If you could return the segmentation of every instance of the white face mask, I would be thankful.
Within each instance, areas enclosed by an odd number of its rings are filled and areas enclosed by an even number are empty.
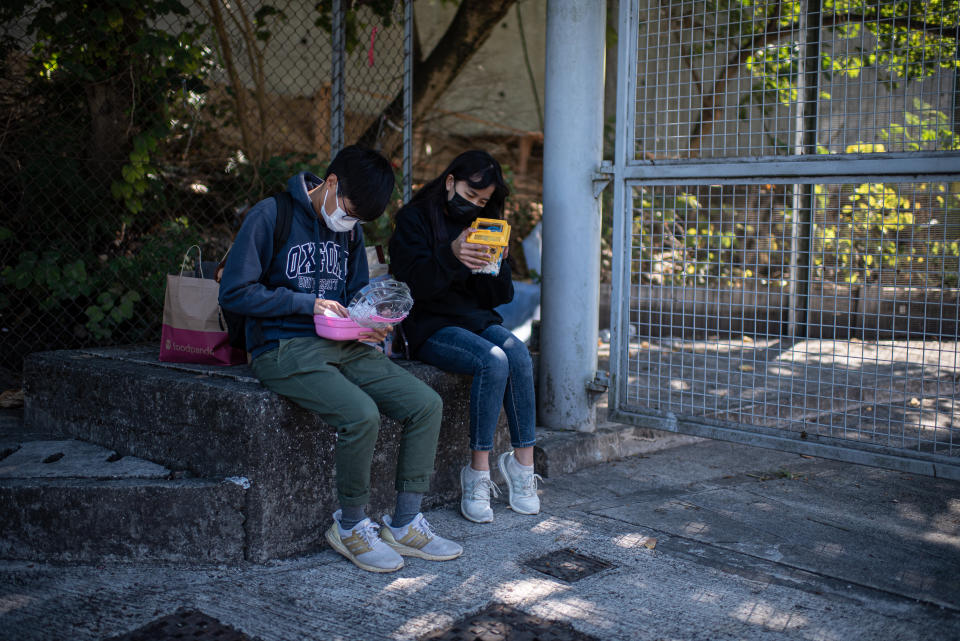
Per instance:
[[[347,232],[353,229],[357,221],[349,217],[345,210],[340,207],[338,195],[335,193],[336,208],[333,213],[328,215],[325,210],[325,204],[327,193],[325,193],[320,208],[320,212],[328,228],[334,232]]]

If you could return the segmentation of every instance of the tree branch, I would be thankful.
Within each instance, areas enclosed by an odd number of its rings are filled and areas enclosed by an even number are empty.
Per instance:
[[[413,101],[413,121],[418,124],[435,104],[476,52],[488,38],[497,24],[503,19],[516,0],[490,0],[486,2],[461,2],[451,23],[427,58],[414,64]],[[381,127],[383,119],[403,120],[403,97],[402,90],[370,125],[356,142],[379,149],[387,156],[391,156],[402,143],[402,133],[390,127]]]
[[[251,71],[254,75],[255,99],[257,105],[259,122],[257,147],[251,155],[255,164],[259,164],[263,159],[266,146],[267,106],[263,58],[263,53],[257,46],[257,38],[249,18],[241,2],[236,2],[236,12],[230,12],[231,17],[241,32],[245,41],[247,58]],[[240,16],[241,20],[236,19],[237,12]]]
[[[233,88],[233,97],[244,146],[248,153],[254,149],[254,138],[247,121],[247,111],[246,90],[240,78],[234,58],[222,12],[221,0],[209,0],[212,20],[220,44],[221,54]]]
[[[698,156],[703,138],[711,134],[715,120],[724,110],[723,105],[715,106],[715,101],[725,90],[729,77],[739,69],[752,52],[767,45],[772,41],[778,41],[783,32],[779,25],[782,6],[778,5],[774,16],[768,20],[764,31],[754,35],[746,46],[742,46],[734,55],[730,57],[713,86],[712,93],[702,97],[700,118],[692,130],[690,136],[690,155]]]
[[[791,33],[791,29],[779,27],[780,7],[778,4],[776,15],[768,21],[764,31],[755,35],[751,40],[729,59],[714,84],[711,94],[704,96],[701,103],[701,113],[698,121],[691,131],[689,148],[692,156],[699,155],[702,139],[711,134],[714,122],[724,110],[723,106],[715,106],[715,99],[723,93],[729,79],[744,63],[751,53],[773,42],[777,42],[785,35]],[[832,28],[846,24],[854,23],[879,25],[888,24],[909,31],[919,31],[953,39],[960,42],[960,24],[945,29],[944,25],[938,25],[917,20],[911,17],[881,17],[852,13],[835,15],[826,15],[821,18],[821,27]]]

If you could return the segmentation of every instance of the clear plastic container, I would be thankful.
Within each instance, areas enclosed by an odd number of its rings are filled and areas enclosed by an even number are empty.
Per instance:
[[[347,308],[349,316],[358,326],[377,329],[388,328],[403,320],[409,313],[413,305],[413,301],[409,288],[406,284],[389,278],[372,281],[355,295]]]

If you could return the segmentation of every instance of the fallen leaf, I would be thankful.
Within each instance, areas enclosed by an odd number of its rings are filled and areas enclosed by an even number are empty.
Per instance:
[[[748,336],[742,336],[742,341],[746,343],[753,343],[754,341],[752,337]]]
[[[643,546],[652,550],[656,547],[657,539],[653,537],[649,537],[643,541]]]
[[[24,394],[22,389],[11,389],[0,393],[0,407],[5,408],[18,408],[23,406],[24,402]]]
[[[640,347],[643,349],[649,349],[650,345],[651,344],[647,341],[644,341],[640,343]]]
[[[755,368],[751,365],[743,364],[739,366],[739,370],[743,372],[753,372]]]
[[[919,399],[915,397],[914,397],[910,399],[909,404],[913,407],[917,407],[921,405],[921,403]]]

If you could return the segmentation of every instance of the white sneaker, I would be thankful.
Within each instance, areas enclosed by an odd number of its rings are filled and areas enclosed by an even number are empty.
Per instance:
[[[334,522],[325,534],[325,538],[332,548],[359,567],[365,570],[378,573],[391,572],[401,569],[404,564],[403,558],[380,538],[378,534],[379,526],[367,518],[361,521],[348,531],[340,527],[341,510],[337,510],[333,516]]]
[[[530,471],[522,470],[516,461],[513,452],[505,452],[498,457],[498,467],[508,484],[509,500],[510,507],[517,513],[532,515],[540,512],[540,502],[537,492],[537,481],[543,481],[541,476]]]
[[[390,515],[383,515],[382,520],[386,528],[382,530],[382,540],[402,556],[414,556],[429,560],[442,561],[455,559],[462,554],[463,548],[458,544],[435,534],[422,513],[418,513],[414,520],[401,528],[392,528]]]
[[[461,490],[462,496],[460,506],[462,515],[468,520],[478,523],[487,523],[493,521],[493,512],[490,506],[490,498],[491,492],[496,496],[500,494],[499,488],[492,481],[489,476],[489,472],[481,475],[470,475],[471,479],[467,479],[468,466],[464,466],[460,472]]]

